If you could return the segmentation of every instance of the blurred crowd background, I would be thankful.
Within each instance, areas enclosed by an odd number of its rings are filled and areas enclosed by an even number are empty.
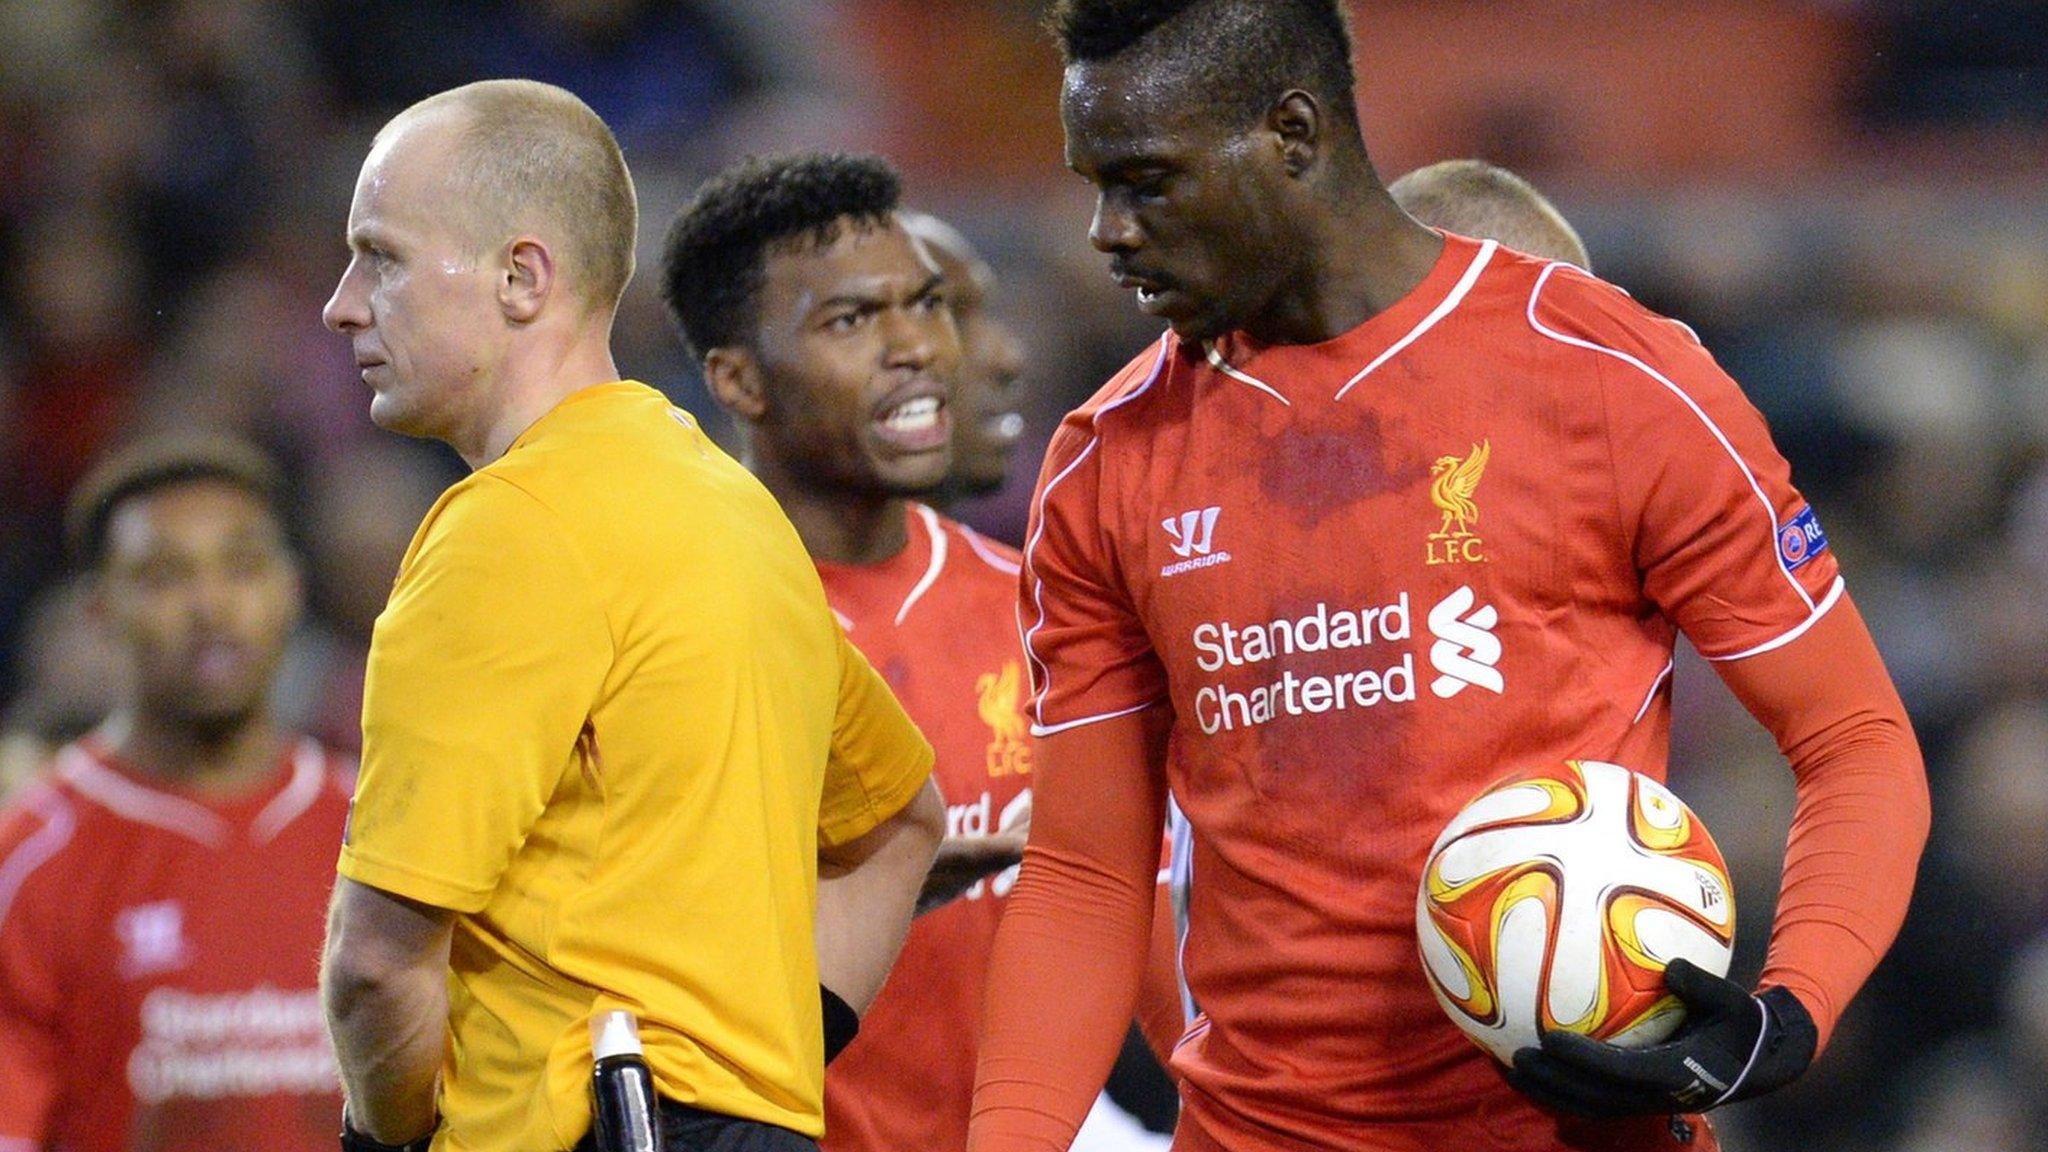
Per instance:
[[[1639,5],[1570,0],[1357,0],[1355,9],[1362,122],[1383,178],[1447,156],[1479,156],[1515,168],[1546,190],[1586,236],[1598,272],[1696,329],[1763,410],[1817,509],[1917,723],[1933,783],[1936,828],[1905,934],[1813,1073],[1793,1089],[1726,1114],[1728,1146],[1757,1151],[2048,1149],[2048,405],[2048,15],[2037,0],[1681,0]],[[358,744],[359,675],[370,628],[417,518],[461,467],[446,451],[375,431],[346,343],[321,329],[318,312],[344,262],[343,227],[354,174],[375,127],[414,98],[482,76],[528,76],[572,88],[615,126],[639,180],[643,265],[618,326],[620,366],[722,427],[672,335],[649,274],[667,221],[699,178],[742,155],[810,147],[881,152],[905,169],[909,202],[950,219],[982,246],[1002,278],[995,306],[1029,337],[1030,434],[1007,489],[958,511],[994,536],[1017,538],[1038,452],[1055,421],[1155,334],[1085,244],[1088,190],[1062,167],[1057,65],[1033,0],[0,0],[0,695],[11,770],[96,721],[121,673],[66,575],[59,522],[67,489],[102,451],[149,432],[205,427],[238,431],[272,450],[288,470],[314,604],[281,686],[289,720],[344,748]],[[1744,973],[1760,968],[1792,792],[1784,761],[1699,660],[1680,664],[1674,785],[1709,822],[1738,872]]]

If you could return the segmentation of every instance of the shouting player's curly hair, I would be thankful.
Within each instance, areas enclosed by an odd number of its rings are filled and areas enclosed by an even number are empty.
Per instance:
[[[1288,88],[1301,87],[1347,123],[1356,124],[1350,29],[1341,0],[1057,0],[1044,19],[1068,64],[1101,61],[1135,52],[1211,94],[1218,109],[1241,123],[1263,115]]]
[[[750,345],[758,326],[758,295],[764,281],[767,254],[776,249],[797,250],[831,245],[845,226],[863,230],[882,224],[899,205],[901,180],[889,163],[876,157],[825,153],[804,153],[748,160],[707,180],[678,214],[668,230],[663,252],[662,295],[685,341],[700,359],[714,348]]]

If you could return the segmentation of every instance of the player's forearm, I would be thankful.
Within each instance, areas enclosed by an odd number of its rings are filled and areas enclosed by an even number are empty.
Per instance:
[[[879,991],[900,950],[944,830],[945,807],[934,785],[928,784],[909,805],[840,856],[821,858],[816,931],[820,981],[862,1014]]]
[[[1033,844],[1006,910],[992,952],[969,1144],[970,1152],[1015,1152],[1067,1148],[1109,1073],[1136,1005],[1154,898],[1152,876],[1130,877],[1106,870],[1086,858]]]
[[[446,975],[450,918],[437,911],[410,905],[344,879],[337,888],[321,973],[321,993],[352,1126],[362,1133],[387,1143],[405,1143],[431,1130],[435,1122],[435,1085],[444,1052],[448,1013]]]
[[[1772,732],[1799,780],[1768,964],[1761,982],[1785,986],[1797,994],[1814,1017],[1823,1046],[1839,1016],[1890,946],[1904,918],[1931,817],[1923,761],[1909,721],[1853,602],[1846,595],[1807,634],[1775,652],[1721,666],[1723,676],[1754,715]]]
[[[1869,719],[1795,760],[1800,783],[1763,984],[1782,984],[1799,995],[1816,1017],[1824,1046],[1833,1024],[1892,944],[1903,922],[1930,822],[1928,794],[1917,743],[1901,717]]]

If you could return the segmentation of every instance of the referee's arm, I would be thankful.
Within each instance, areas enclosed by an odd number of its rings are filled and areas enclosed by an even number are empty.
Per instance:
[[[413,901],[340,876],[331,906],[321,977],[321,994],[345,1092],[348,1123],[358,1132],[386,1144],[407,1144],[432,1131],[435,1125],[435,1081],[443,1056],[448,1015],[446,979],[454,912]]]
[[[916,902],[945,830],[946,808],[936,785],[928,779],[904,807],[864,835],[844,844],[819,848],[820,873],[816,933],[821,983],[859,1012],[865,1012],[884,982],[907,933]]]

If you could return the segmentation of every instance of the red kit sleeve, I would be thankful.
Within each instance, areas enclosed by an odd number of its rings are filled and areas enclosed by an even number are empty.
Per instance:
[[[1165,674],[1144,627],[1123,588],[1107,546],[1101,502],[1105,486],[1102,454],[1091,416],[1085,410],[1068,417],[1049,445],[1028,532],[1021,577],[1020,621],[1032,679],[1034,732],[1041,736],[1134,711],[1166,699]]]
[[[1788,987],[1813,1014],[1824,1047],[1841,1013],[1892,943],[1903,921],[1931,818],[1923,763],[1907,715],[1854,604],[1845,595],[1813,628],[1775,651],[1715,665],[1736,695],[1773,735],[1795,771],[1797,794],[1768,959],[1761,983]]]
[[[1165,791],[1162,768],[1169,713],[1155,708],[1065,731],[1038,742],[1032,837],[994,944],[969,1140],[969,1152],[1020,1152],[1067,1148],[1105,1081],[1137,1003],[1155,902]]]
[[[1621,542],[1633,557],[1646,596],[1711,660],[1734,659],[1784,643],[1821,616],[1840,589],[1838,567],[1813,511],[1791,481],[1790,467],[1773,444],[1765,420],[1686,328],[1643,311],[1615,288],[1567,269],[1542,299],[1571,299],[1577,330],[1548,329],[1553,337],[1591,352],[1608,424]]]
[[[1905,711],[1845,587],[1819,520],[1795,487],[1763,419],[1687,328],[1643,311],[1612,287],[1567,271],[1555,289],[1574,298],[1577,329],[1565,331],[1564,313],[1531,313],[1552,337],[1593,352],[1611,435],[1619,521],[1649,599],[1696,644],[1754,716],[1770,730],[1795,772],[1797,797],[1764,983],[1787,986],[1813,1012],[1824,1044],[1840,1014],[1888,948],[1903,920],[1930,818],[1924,768]]]

